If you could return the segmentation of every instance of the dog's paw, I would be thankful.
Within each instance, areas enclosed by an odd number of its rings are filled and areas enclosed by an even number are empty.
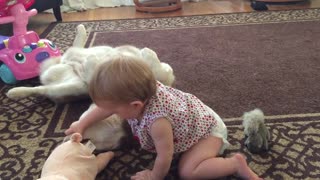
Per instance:
[[[86,34],[86,29],[84,25],[82,24],[80,24],[76,27],[77,33],[82,34]]]
[[[6,94],[8,98],[14,99],[18,99],[26,97],[31,93],[27,93],[29,92],[29,88],[27,87],[15,87],[17,88],[10,89]]]

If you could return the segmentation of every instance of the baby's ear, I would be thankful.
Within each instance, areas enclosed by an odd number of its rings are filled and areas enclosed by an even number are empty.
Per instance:
[[[75,133],[71,135],[71,141],[74,142],[80,143],[82,141],[82,137],[80,133]]]
[[[139,100],[135,101],[134,101],[130,103],[130,105],[136,107],[140,108],[144,106],[144,102],[143,102]]]

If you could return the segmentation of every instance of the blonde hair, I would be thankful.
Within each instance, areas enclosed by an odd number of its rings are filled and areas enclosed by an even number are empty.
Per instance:
[[[156,94],[156,80],[149,66],[145,63],[139,58],[130,54],[119,53],[105,62],[99,65],[92,78],[89,83],[89,94],[91,98],[94,102],[104,100],[110,101],[114,103],[129,103],[136,100],[145,101],[149,99]]]

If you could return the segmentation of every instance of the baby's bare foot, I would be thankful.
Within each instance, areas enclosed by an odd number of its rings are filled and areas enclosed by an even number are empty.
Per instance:
[[[244,179],[249,180],[262,180],[257,174],[253,172],[247,164],[246,160],[244,156],[245,155],[243,155],[239,153],[235,153],[232,158],[234,158],[237,163],[237,175]]]

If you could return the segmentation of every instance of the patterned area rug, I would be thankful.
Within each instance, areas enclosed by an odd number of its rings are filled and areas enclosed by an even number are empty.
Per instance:
[[[310,10],[276,11],[181,17],[81,22],[91,31],[86,45],[91,46],[106,44],[110,45],[131,44],[141,47],[150,47],[157,52],[161,60],[172,65],[177,79],[175,85],[178,88],[196,95],[223,117],[229,131],[229,140],[232,144],[224,155],[239,151],[246,155],[249,165],[257,174],[266,179],[317,179],[320,175],[320,134],[320,58],[320,9],[308,9]],[[50,153],[63,140],[63,131],[87,109],[90,102],[86,100],[65,104],[56,104],[42,97],[31,97],[17,101],[9,100],[5,94],[11,87],[0,82],[0,179],[35,179],[39,177],[43,163]],[[155,155],[144,151],[137,146],[116,150],[116,155],[105,170],[98,175],[97,179],[127,179],[136,172],[143,169],[152,167]],[[241,117],[242,113],[256,107],[262,108],[266,115],[266,123],[272,134],[269,151],[261,154],[251,154],[244,146],[244,138]],[[79,22],[52,24],[42,36],[56,42],[63,52],[70,46],[74,37],[74,31]],[[174,160],[167,179],[179,179],[177,172],[177,166],[179,155]],[[35,86],[39,84],[38,78],[16,84],[19,86]],[[234,177],[226,177],[225,179],[237,179]]]

